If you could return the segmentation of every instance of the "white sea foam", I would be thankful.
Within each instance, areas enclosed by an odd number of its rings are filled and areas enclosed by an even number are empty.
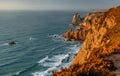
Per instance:
[[[42,63],[49,58],[48,57],[47,55],[46,57],[42,59],[37,63]]]
[[[68,57],[70,55],[66,54],[67,55],[62,54],[64,55],[56,55],[56,63],[54,63],[54,66],[58,66],[62,64],[62,60]]]
[[[38,72],[32,73],[33,76],[50,76],[52,73],[52,71],[57,70],[59,71],[60,69],[60,67],[66,67],[70,66],[71,62],[72,64],[72,60],[74,56],[74,54],[75,54],[79,51],[80,45],[71,45],[71,46],[67,48],[68,53],[66,54],[62,54],[54,55],[51,57],[50,58],[46,57],[39,61],[39,64],[45,67],[49,67],[47,70]]]
[[[65,42],[65,40],[61,35],[57,34],[52,34],[47,36],[52,37],[52,40],[55,41],[60,41]]]
[[[22,72],[20,71],[19,71],[14,74],[17,75],[18,75]]]
[[[78,53],[79,50],[81,46],[79,45],[73,45],[73,47],[69,48],[71,51],[69,51],[75,54]]]
[[[30,36],[29,40],[35,40],[35,38],[31,37]]]
[[[8,45],[8,43],[4,43],[0,45],[0,46],[4,46]]]
[[[50,66],[50,68],[49,68],[45,71],[38,72],[32,73],[34,76],[49,76],[52,72],[52,71],[57,69],[58,71],[58,67],[59,69],[62,64],[62,60],[68,57],[70,55],[66,54],[67,55],[62,54],[60,55],[56,55],[52,57],[49,59],[44,58],[44,59],[39,62],[43,61],[42,62],[45,60],[49,60],[50,61],[51,59],[51,62],[46,62],[43,64],[41,65],[46,66]]]
[[[23,69],[23,70],[17,72],[13,75],[11,76],[17,76],[21,73],[27,69]]]

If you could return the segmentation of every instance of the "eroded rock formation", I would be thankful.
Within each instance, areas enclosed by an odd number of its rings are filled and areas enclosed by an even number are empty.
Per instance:
[[[120,6],[112,8],[105,12],[96,12],[90,13],[86,15],[83,23],[82,23],[84,27],[78,30],[70,30],[62,36],[64,37],[68,40],[74,39],[77,40],[84,40],[82,47],[76,56],[74,57],[72,65],[68,68],[62,68],[60,72],[55,71],[53,74],[53,76],[119,76],[120,74],[120,65],[119,67],[120,59]]]
[[[78,41],[79,40],[85,40],[86,35],[89,30],[84,28],[85,29],[81,28],[76,30],[69,29],[71,30],[67,30],[69,31],[64,34],[63,35],[64,39],[65,37],[67,41],[71,41],[73,39]]]

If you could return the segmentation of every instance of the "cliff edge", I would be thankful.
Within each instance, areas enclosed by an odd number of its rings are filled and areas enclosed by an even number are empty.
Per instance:
[[[75,30],[70,30],[63,35],[63,37],[65,37],[69,42],[71,39],[78,40],[84,40],[82,47],[76,56],[74,57],[73,62],[71,66],[67,68],[61,68],[61,70],[60,72],[56,71],[53,72],[53,76],[120,76],[120,6],[109,9],[105,12],[93,12],[86,15],[82,23],[79,24],[80,28],[82,25],[82,28]]]

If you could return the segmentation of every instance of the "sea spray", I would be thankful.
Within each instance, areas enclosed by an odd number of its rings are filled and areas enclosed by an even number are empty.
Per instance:
[[[43,66],[46,67],[50,67],[48,69],[43,71],[33,73],[32,72],[33,76],[50,76],[54,70],[58,70],[59,71],[61,67],[66,67],[70,66],[71,62],[72,64],[72,60],[74,56],[74,54],[76,54],[78,52],[80,47],[81,47],[80,44],[76,44],[74,45],[69,46],[71,47],[66,47],[68,51],[69,52],[65,54],[61,54],[55,55],[54,56],[50,58],[47,56],[39,61],[38,63]]]
[[[42,63],[49,58],[48,57],[47,55],[46,57],[42,59],[37,63]]]

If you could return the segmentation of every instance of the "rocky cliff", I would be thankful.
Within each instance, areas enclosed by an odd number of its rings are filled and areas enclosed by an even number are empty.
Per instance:
[[[83,23],[82,23],[80,23],[80,28],[82,24],[82,28],[75,30],[70,30],[62,36],[65,37],[69,42],[71,39],[78,40],[84,40],[82,47],[76,56],[74,57],[72,65],[68,68],[62,68],[60,72],[56,71],[53,74],[53,76],[119,76],[120,74],[120,6],[109,9],[105,12],[93,12],[86,15],[84,19]]]

